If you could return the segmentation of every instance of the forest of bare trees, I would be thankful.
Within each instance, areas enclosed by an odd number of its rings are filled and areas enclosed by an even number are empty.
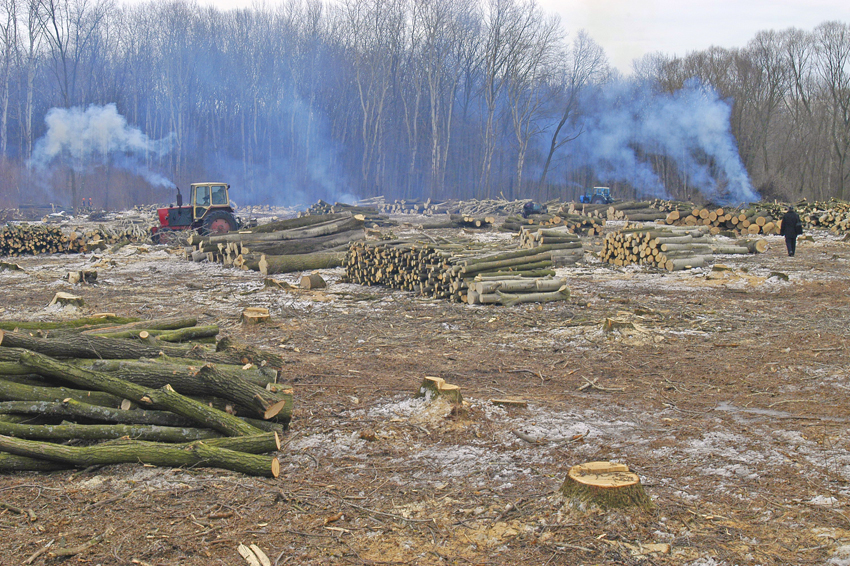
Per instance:
[[[220,179],[233,185],[233,198],[240,203],[298,204],[384,195],[388,198],[574,198],[588,187],[605,183],[621,198],[656,196],[727,203],[760,199],[847,198],[850,169],[850,25],[829,21],[812,30],[762,31],[742,49],[713,48],[678,58],[656,53],[634,62],[634,73],[626,78],[612,69],[593,38],[526,0],[285,0],[265,8],[223,11],[182,0],[120,5],[113,0],[0,0],[0,207],[49,201],[70,207],[89,197],[95,206],[112,209],[173,199],[173,184]]]

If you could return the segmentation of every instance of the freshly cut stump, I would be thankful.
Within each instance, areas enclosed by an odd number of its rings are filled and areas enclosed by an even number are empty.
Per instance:
[[[428,397],[432,398],[441,397],[454,404],[461,404],[463,401],[459,386],[446,383],[443,378],[426,376],[421,384],[416,396],[419,397]]]
[[[587,504],[594,504],[602,508],[616,508],[637,507],[644,510],[651,510],[654,506],[642,487],[638,475],[630,471],[628,467],[623,464],[604,461],[583,463],[572,467],[560,490],[563,495],[578,503]]]

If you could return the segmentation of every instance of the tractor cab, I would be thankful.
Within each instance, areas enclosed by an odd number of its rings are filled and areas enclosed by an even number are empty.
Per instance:
[[[182,194],[177,188],[177,206],[172,205],[167,208],[157,209],[159,226],[155,226],[151,229],[152,239],[156,242],[160,241],[166,233],[181,230],[198,230],[204,234],[220,235],[238,229],[238,224],[232,204],[229,198],[229,185],[225,183],[211,182],[191,184],[188,204],[184,206]]]
[[[595,187],[584,194],[580,195],[579,199],[581,203],[604,204],[610,204],[614,202],[614,200],[611,195],[609,187]]]

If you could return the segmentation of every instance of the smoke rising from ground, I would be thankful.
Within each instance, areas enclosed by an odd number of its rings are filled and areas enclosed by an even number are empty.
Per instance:
[[[173,183],[165,177],[150,170],[146,164],[148,160],[161,158],[173,149],[175,136],[171,134],[159,140],[151,139],[139,129],[128,125],[126,118],[118,113],[114,103],[103,106],[92,105],[84,109],[80,107],[50,109],[45,116],[46,134],[36,142],[32,157],[28,163],[30,167],[42,172],[57,164],[66,165],[81,174],[97,166],[110,165],[143,177],[151,184],[158,187],[174,187]]]
[[[571,155],[580,164],[591,168],[601,182],[625,182],[645,197],[669,198],[669,194],[655,170],[658,155],[675,165],[681,178],[692,188],[700,192],[707,201],[721,205],[752,202],[760,200],[740,159],[737,146],[730,129],[731,106],[712,89],[692,80],[675,93],[659,93],[642,84],[621,82],[609,84],[591,94],[585,101],[588,112],[583,118],[583,130]]]

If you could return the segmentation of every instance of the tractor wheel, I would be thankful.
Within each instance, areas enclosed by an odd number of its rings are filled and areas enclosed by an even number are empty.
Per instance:
[[[204,220],[202,229],[202,233],[206,235],[220,235],[237,229],[237,222],[234,216],[229,212],[222,210],[218,210],[210,213]]]
[[[594,195],[591,200],[590,202],[593,204],[604,204],[606,201],[604,197],[600,195]]]

